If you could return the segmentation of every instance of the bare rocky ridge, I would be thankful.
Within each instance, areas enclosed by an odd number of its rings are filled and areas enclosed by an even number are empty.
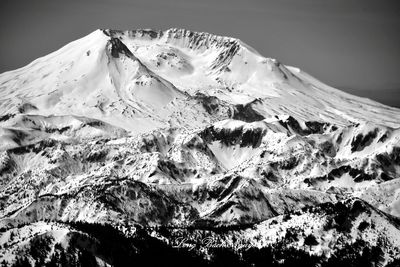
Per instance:
[[[399,263],[400,231],[400,110],[342,92],[326,85],[300,70],[262,56],[240,40],[178,29],[164,31],[142,30],[126,31],[98,30],[20,69],[0,74],[0,259],[5,265],[92,266],[123,266],[132,261],[147,260],[149,266],[157,264],[151,256],[157,250],[161,257],[173,253],[176,265],[221,266],[221,262],[242,266],[290,266],[304,262],[312,266],[359,266],[395,266]]]

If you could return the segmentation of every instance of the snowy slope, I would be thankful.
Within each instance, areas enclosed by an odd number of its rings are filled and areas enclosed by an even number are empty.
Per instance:
[[[59,115],[72,114],[99,118],[131,130],[136,130],[132,125],[141,121],[136,126],[146,125],[152,127],[166,121],[166,115],[174,108],[167,105],[175,98],[184,97],[197,91],[213,96],[232,104],[249,104],[266,118],[278,115],[289,115],[302,120],[328,120],[337,124],[355,123],[366,120],[392,127],[399,127],[399,110],[364,99],[349,95],[325,85],[300,70],[285,66],[274,59],[264,58],[242,42],[236,39],[175,29],[160,32],[141,30],[124,32],[107,30],[98,30],[83,38],[69,44],[57,51],[35,61],[23,68],[0,74],[1,101],[1,114],[14,113],[18,111],[46,115],[55,114]]]
[[[327,261],[353,244],[360,250],[383,246],[381,264],[387,264],[398,258],[400,203],[400,110],[383,105],[368,99],[357,97],[328,86],[295,67],[286,66],[274,59],[264,57],[238,39],[179,29],[170,29],[165,31],[139,30],[128,31],[98,30],[22,68],[0,74],[0,257],[10,263],[22,260],[16,256],[27,252],[37,242],[45,242],[46,251],[40,259],[29,253],[28,261],[33,264],[60,260],[61,254],[73,255],[68,260],[77,260],[83,253],[78,241],[85,236],[93,247],[101,246],[102,237],[84,227],[100,223],[119,232],[126,238],[143,228],[145,232],[168,247],[183,233],[197,244],[204,229],[213,229],[208,237],[215,242],[225,242],[232,249],[242,242],[258,250],[276,244],[284,250],[291,249],[320,257]],[[350,212],[351,222],[335,222],[340,226],[327,225],[327,220],[342,214],[343,209]],[[110,264],[109,259],[93,248],[90,252],[99,264]],[[294,239],[282,238],[282,228],[303,233]],[[317,245],[306,249],[305,237],[311,234],[316,237]],[[212,257],[214,252],[200,245],[197,256]],[[374,242],[379,231],[384,244]],[[19,238],[12,241],[9,236],[12,231]],[[354,213],[354,202],[363,209]],[[160,227],[172,230],[167,237]],[[218,229],[232,229],[218,236]]]

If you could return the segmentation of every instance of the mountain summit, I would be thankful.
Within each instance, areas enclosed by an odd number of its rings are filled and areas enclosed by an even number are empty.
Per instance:
[[[324,84],[298,68],[287,66],[274,59],[264,57],[239,39],[179,29],[170,29],[165,31],[143,30],[124,31],[97,30],[22,68],[0,74],[0,258],[7,265],[15,264],[78,266],[83,262],[105,266],[125,266],[128,261],[147,260],[149,266],[156,263],[149,255],[157,250],[167,254],[172,253],[185,264],[217,265],[228,260],[234,265],[288,264],[305,260],[320,266],[352,263],[389,265],[399,263],[400,231],[400,110],[348,94]]]

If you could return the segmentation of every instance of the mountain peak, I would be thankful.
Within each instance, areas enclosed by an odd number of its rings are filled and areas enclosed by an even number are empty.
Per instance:
[[[182,29],[173,28],[163,31],[144,29],[125,31],[107,29],[99,30],[67,45],[55,52],[38,60],[23,68],[0,75],[2,91],[0,95],[4,100],[0,105],[0,109],[6,112],[18,96],[20,102],[31,104],[38,108],[29,112],[54,112],[54,108],[61,114],[67,112],[66,107],[71,107],[81,102],[78,116],[97,111],[104,116],[107,123],[118,122],[118,126],[126,127],[129,123],[121,123],[113,117],[122,109],[125,113],[117,115],[128,122],[131,117],[150,112],[152,120],[163,121],[162,126],[169,121],[153,114],[154,106],[141,105],[155,102],[138,97],[144,101],[134,104],[127,99],[147,91],[136,88],[135,85],[157,87],[154,92],[162,92],[168,87],[168,101],[156,101],[164,106],[174,99],[176,89],[188,95],[195,95],[199,92],[219,99],[233,105],[242,105],[243,109],[259,118],[272,118],[276,115],[290,115],[301,121],[316,121],[330,117],[336,125],[346,125],[350,122],[357,123],[368,119],[376,123],[382,122],[391,127],[398,127],[398,110],[381,106],[380,104],[343,93],[320,82],[300,70],[288,67],[275,60],[260,56],[238,39]],[[97,103],[119,103],[119,108],[110,108],[117,113],[106,112],[105,106]],[[356,103],[361,103],[363,110],[355,108]],[[125,60],[121,55],[127,56],[131,60]],[[377,108],[382,112],[374,112]],[[132,110],[138,110],[134,115]],[[299,106],[299,102],[305,105]],[[14,96],[10,97],[12,91]]]
[[[168,43],[179,43],[179,41],[187,47],[192,49],[207,48],[218,47],[216,48],[225,47],[229,48],[232,46],[242,46],[249,47],[238,39],[231,37],[220,36],[205,32],[201,32],[193,31],[185,29],[177,28],[171,28],[163,31],[162,30],[144,29],[128,30],[124,31],[120,30],[114,30],[110,29],[102,30],[107,36],[114,37],[122,37],[142,39],[152,40],[157,39],[159,40],[164,38],[164,41]]]

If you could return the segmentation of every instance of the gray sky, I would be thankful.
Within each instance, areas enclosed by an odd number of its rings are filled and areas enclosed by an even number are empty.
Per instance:
[[[265,56],[276,58],[286,64],[299,67],[329,85],[394,106],[400,107],[400,0],[394,0],[107,0],[0,0],[0,73],[20,67],[39,57],[56,50],[67,43],[83,36],[98,28],[129,29],[144,28],[165,29],[174,27],[207,32],[240,38]]]

